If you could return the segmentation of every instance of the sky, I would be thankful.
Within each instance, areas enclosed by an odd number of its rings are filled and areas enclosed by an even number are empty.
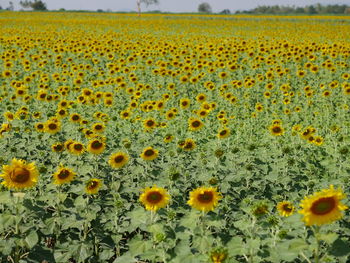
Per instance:
[[[325,4],[350,4],[350,0],[246,0],[242,1],[238,0],[159,0],[159,5],[153,5],[146,8],[144,5],[142,9],[146,11],[151,10],[157,10],[175,12],[197,12],[198,5],[203,2],[206,2],[210,4],[214,12],[219,12],[224,9],[228,9],[232,12],[239,10],[246,10],[254,8],[260,5],[278,5],[301,6],[310,5],[318,3]],[[98,9],[114,11],[136,11],[136,0],[41,0],[47,4],[48,9],[52,10],[56,10],[61,8],[78,10],[79,9],[96,11]],[[4,8],[9,7],[9,0],[0,0],[0,5]],[[16,10],[20,9],[19,0],[12,0]]]

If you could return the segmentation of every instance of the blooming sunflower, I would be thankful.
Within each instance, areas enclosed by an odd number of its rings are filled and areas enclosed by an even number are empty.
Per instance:
[[[158,150],[152,148],[152,147],[148,147],[144,149],[141,155],[141,158],[148,161],[151,161],[157,158],[158,154]]]
[[[155,128],[157,124],[155,120],[151,118],[149,119],[145,119],[143,122],[143,124],[144,128],[150,130],[148,129],[152,129]]]
[[[271,125],[269,128],[270,131],[272,135],[276,136],[280,136],[284,134],[284,130],[282,126],[278,124],[273,124],[275,125]]]
[[[87,149],[87,151],[94,154],[99,154],[103,152],[105,148],[105,143],[102,141],[98,139],[92,139],[94,140],[90,140]]]
[[[58,122],[52,120],[50,120],[45,123],[45,131],[51,134],[54,134],[58,132],[61,128],[61,124],[62,123]]]
[[[295,209],[295,208],[291,202],[287,201],[282,201],[277,204],[277,209],[280,215],[286,217],[290,216],[294,213]]]
[[[226,128],[219,130],[218,135],[217,133],[218,138],[222,139],[226,138],[230,136],[230,130]]]
[[[91,179],[86,183],[85,188],[85,192],[88,194],[94,194],[98,193],[98,192],[102,185],[102,181],[99,179],[94,178],[92,179]]]
[[[111,155],[108,162],[110,166],[116,169],[120,168],[126,165],[129,159],[129,156],[126,154],[122,152],[118,152],[116,153]]]
[[[322,191],[314,193],[313,195],[306,197],[302,200],[300,205],[302,208],[302,210],[297,211],[304,216],[303,220],[307,226],[316,225],[321,226],[319,225],[327,224],[342,218],[343,215],[341,211],[346,210],[348,207],[341,203],[340,201],[346,197],[346,196],[341,189],[335,189],[331,184],[329,189],[323,189]]]
[[[145,188],[139,198],[140,202],[144,205],[146,210],[156,211],[161,208],[165,207],[168,203],[170,199],[170,197],[166,190],[162,188],[160,188],[155,185],[153,187],[149,187]]]
[[[95,123],[94,125],[93,123],[92,129],[94,132],[101,133],[105,130],[105,125],[102,123]]]
[[[83,144],[79,142],[73,142],[69,147],[70,152],[74,154],[79,155],[85,152],[85,148]]]
[[[189,128],[191,131],[195,131],[200,130],[203,126],[204,125],[202,121],[198,119],[192,118],[188,121]]]
[[[54,180],[54,184],[60,185],[62,184],[71,182],[76,174],[70,169],[65,167],[61,167],[53,174]]]
[[[190,192],[190,198],[187,203],[188,204],[192,207],[201,211],[207,212],[209,211],[213,211],[216,206],[217,206],[218,202],[222,197],[221,194],[216,191],[216,188],[210,187],[200,187]]]
[[[0,176],[4,180],[1,184],[5,186],[10,189],[19,189],[28,188],[32,187],[36,185],[38,179],[39,173],[34,163],[27,164],[25,160],[18,160],[15,158],[12,160],[10,165],[3,165],[3,172]]]
[[[194,140],[189,138],[190,139],[186,139],[183,144],[182,148],[186,151],[190,151],[194,149],[195,149],[196,145],[195,141]]]

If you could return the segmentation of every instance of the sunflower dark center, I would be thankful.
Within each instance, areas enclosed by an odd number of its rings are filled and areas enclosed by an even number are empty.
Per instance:
[[[61,151],[63,148],[63,146],[59,144],[59,145],[54,146],[55,151]]]
[[[120,163],[124,160],[124,156],[120,155],[118,155],[118,156],[114,158],[114,160],[116,163]]]
[[[154,125],[154,122],[152,120],[148,120],[146,124],[146,125],[150,127]]]
[[[100,125],[96,125],[95,128],[97,130],[101,130],[102,128],[102,126]]]
[[[150,149],[149,149],[147,150],[146,150],[144,154],[146,155],[144,156],[153,156],[155,154],[154,150]]]
[[[57,127],[58,126],[54,123],[52,123],[48,125],[48,128],[51,130],[55,130]]]
[[[79,120],[79,116],[78,115],[74,115],[73,114],[72,119],[76,121],[77,120]]]
[[[200,203],[208,203],[212,202],[212,201],[214,197],[212,192],[210,191],[205,191],[201,194],[199,194],[197,198]]]
[[[223,136],[228,132],[226,130],[222,130],[220,133],[221,136]]]
[[[93,141],[91,145],[92,148],[94,149],[98,149],[102,148],[103,144],[99,141]]]
[[[280,133],[281,132],[281,128],[277,126],[275,127],[273,127],[272,131],[275,133]]]
[[[88,185],[88,189],[91,190],[95,189],[98,185],[98,182],[96,181],[90,181]]]
[[[192,121],[192,126],[196,128],[200,126],[200,122],[198,121],[194,121],[193,123]]]
[[[37,127],[38,129],[42,129],[44,127],[42,126],[44,125],[41,124],[37,125]]]
[[[27,169],[23,168],[15,168],[12,172],[10,176],[11,180],[16,183],[23,183],[27,182],[30,178],[30,173]]]
[[[193,143],[191,142],[187,142],[184,147],[186,149],[192,149],[193,147]]]
[[[288,212],[292,212],[293,209],[291,205],[289,204],[284,204],[282,208],[284,210],[282,211]]]
[[[58,178],[62,180],[63,180],[69,177],[70,173],[68,170],[64,169],[63,170],[62,169],[58,175]]]
[[[153,204],[155,204],[159,203],[162,199],[163,198],[162,194],[157,191],[153,191],[149,193],[148,193],[147,197],[147,201]]]
[[[75,144],[74,147],[74,149],[79,151],[82,150],[83,146],[80,144]]]
[[[313,203],[310,210],[311,210],[312,213],[318,215],[324,215],[329,213],[330,212],[335,208],[336,204],[334,197],[324,197],[326,198],[321,198]]]

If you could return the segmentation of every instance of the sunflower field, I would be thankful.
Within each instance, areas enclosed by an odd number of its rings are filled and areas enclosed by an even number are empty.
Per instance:
[[[145,15],[138,17],[132,14],[0,12],[0,262],[77,263],[107,262],[112,263],[175,263],[294,262],[299,263],[350,262],[350,218],[348,197],[350,193],[350,16],[291,16]]]

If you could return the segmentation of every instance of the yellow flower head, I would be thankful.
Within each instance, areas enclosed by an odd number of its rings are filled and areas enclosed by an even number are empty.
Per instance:
[[[295,210],[295,208],[291,202],[287,201],[282,201],[277,204],[277,209],[280,215],[286,217],[287,217],[293,214]]]
[[[116,153],[111,155],[109,161],[108,161],[110,166],[116,169],[118,169],[126,165],[129,159],[129,156],[126,154],[122,152],[118,152]]]
[[[76,174],[70,169],[65,167],[61,167],[53,174],[54,180],[54,184],[60,185],[62,184],[71,182],[74,178]]]
[[[190,198],[187,203],[188,204],[192,207],[198,210],[206,212],[211,211],[213,211],[216,206],[218,205],[218,201],[222,198],[221,194],[216,191],[216,188],[210,187],[200,187],[190,192]]]
[[[87,151],[94,154],[98,154],[102,153],[105,149],[105,144],[102,140],[96,139],[92,139],[94,140],[89,141],[88,148],[87,146]]]
[[[164,207],[169,203],[170,197],[166,190],[162,188],[160,188],[155,185],[153,187],[149,187],[145,188],[139,198],[140,202],[144,205],[146,210],[156,211],[159,209]]]
[[[141,158],[148,161],[151,161],[157,158],[158,156],[158,150],[152,148],[152,147],[148,147],[144,149],[141,155]]]
[[[102,181],[100,179],[92,178],[94,179],[90,179],[86,184],[85,188],[85,192],[88,194],[94,194],[98,193],[98,192],[102,185]]]
[[[316,225],[320,226],[321,225],[330,223],[337,220],[341,219],[343,215],[341,211],[346,210],[348,207],[340,202],[342,199],[346,198],[346,196],[341,189],[335,189],[331,184],[329,189],[323,189],[322,191],[314,193],[313,195],[306,197],[302,200],[300,206],[303,208],[298,212],[303,215],[303,220],[307,226]]]
[[[10,189],[19,189],[28,188],[32,187],[36,185],[38,179],[39,173],[34,163],[27,164],[25,160],[18,160],[14,158],[9,165],[3,165],[3,172],[0,176],[4,181],[1,183],[5,186]]]

